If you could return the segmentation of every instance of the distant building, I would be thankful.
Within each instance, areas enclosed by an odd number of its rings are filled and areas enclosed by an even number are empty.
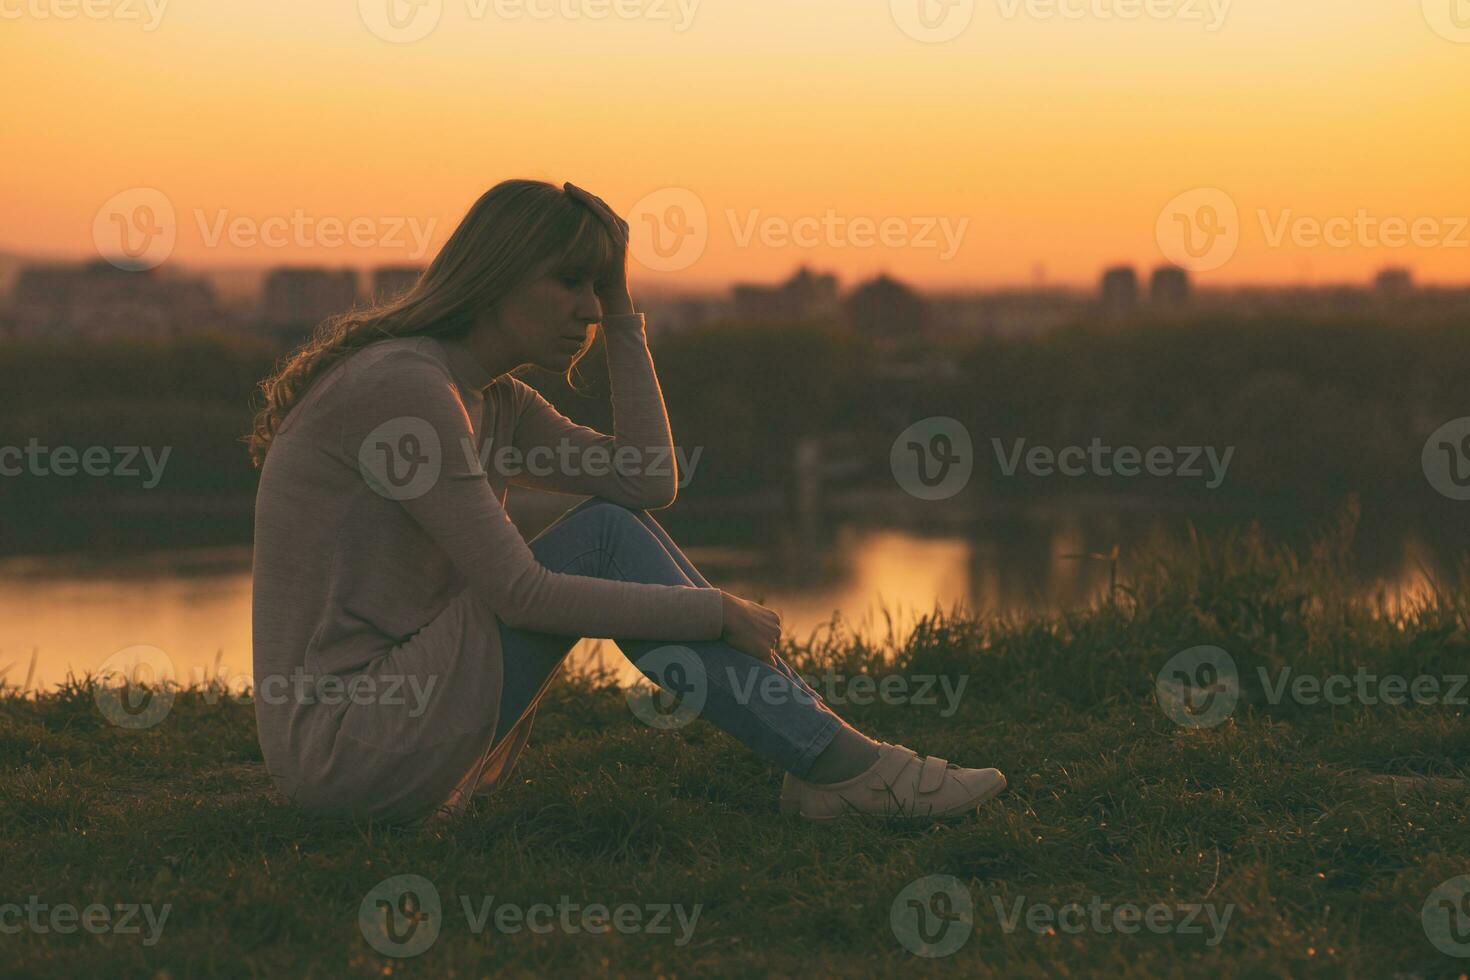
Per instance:
[[[1190,283],[1188,273],[1184,269],[1174,266],[1160,266],[1154,270],[1150,284],[1149,302],[1152,306],[1178,308],[1188,304],[1190,295]]]
[[[856,330],[878,340],[894,341],[922,336],[929,326],[930,316],[929,305],[915,290],[895,279],[883,274],[856,287],[844,301],[844,311],[848,320]]]
[[[100,260],[89,263],[26,266],[19,271],[12,294],[11,313],[13,336],[31,338],[92,338],[121,337],[165,339],[216,328],[221,314],[211,285],[199,278],[161,275],[158,270],[124,270]]]
[[[735,284],[732,289],[735,315],[745,320],[800,319],[823,317],[834,314],[838,306],[838,284],[835,275],[813,273],[803,265],[789,280],[774,287],[752,284]]]
[[[1409,269],[1400,267],[1387,267],[1380,271],[1375,278],[1375,289],[1380,297],[1391,299],[1400,299],[1412,295],[1415,290],[1412,273]]]
[[[1101,283],[1101,301],[1104,314],[1110,317],[1126,316],[1135,312],[1138,302],[1138,283],[1135,271],[1131,266],[1116,266],[1106,270]]]
[[[261,318],[265,327],[272,332],[292,332],[309,331],[326,318],[351,310],[358,301],[357,276],[352,269],[330,269],[318,267],[280,267],[269,271],[265,281],[262,303]]]
[[[383,302],[405,292],[416,284],[427,267],[407,265],[405,266],[385,266],[376,268],[372,273],[370,297],[374,302]]]

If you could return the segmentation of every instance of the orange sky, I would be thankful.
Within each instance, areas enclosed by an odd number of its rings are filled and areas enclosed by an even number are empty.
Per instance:
[[[1218,188],[1235,207],[1237,246],[1198,273],[1202,283],[1335,281],[1367,278],[1382,264],[1410,265],[1424,282],[1470,282],[1470,42],[1468,0],[961,0],[929,11],[973,18],[952,40],[925,43],[905,32],[917,0],[426,0],[421,9],[396,0],[400,24],[434,28],[414,42],[385,41],[387,0],[85,0],[105,16],[63,18],[84,0],[0,0],[0,131],[6,164],[0,192],[0,250],[56,256],[95,255],[115,195],[131,216],[141,187],[161,194],[173,211],[170,263],[229,266],[290,262],[368,265],[429,257],[480,191],[510,175],[574,181],[599,193],[647,233],[679,201],[695,245],[670,258],[635,248],[635,283],[700,286],[783,277],[800,262],[835,271],[847,282],[883,269],[928,287],[1032,282],[1040,263],[1049,282],[1091,283],[1109,262],[1161,263],[1165,205],[1193,188]],[[1388,218],[1418,231],[1397,249],[1377,241]],[[1310,222],[1338,219],[1336,245],[1312,244]],[[886,240],[863,245],[857,219],[887,224]],[[357,227],[356,244],[332,244],[331,221]],[[1128,2],[1155,12],[1125,19]]]

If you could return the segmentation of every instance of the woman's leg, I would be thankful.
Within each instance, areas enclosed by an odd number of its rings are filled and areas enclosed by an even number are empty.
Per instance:
[[[640,509],[629,511],[639,520],[660,543],[692,584],[706,588],[712,587],[659,523],[648,511]],[[773,655],[774,667],[784,674],[811,698],[825,704],[818,693],[778,655]]]
[[[500,635],[504,666],[500,707],[492,745],[497,745],[510,731],[559,667],[577,641],[578,637],[541,633],[508,627],[500,623]]]
[[[826,748],[817,757],[804,777],[809,782],[824,783],[843,781],[867,769],[878,758],[878,744],[843,720],[842,725]],[[704,587],[711,586],[654,517],[644,509],[631,511],[658,540],[692,583]],[[774,666],[810,697],[825,707],[827,703],[777,654],[773,654]]]
[[[678,687],[671,675],[659,676],[649,654],[672,647],[689,651],[696,659],[706,696],[700,714],[756,752],[799,778],[809,774],[816,759],[846,725],[786,666],[780,671],[719,641],[680,642],[615,639],[620,648],[654,682],[665,688]],[[681,564],[635,511],[595,496],[574,508],[529,543],[538,560],[554,571],[657,584],[696,585]],[[577,638],[501,627],[507,677],[497,737],[510,729]],[[639,662],[650,658],[649,668]]]

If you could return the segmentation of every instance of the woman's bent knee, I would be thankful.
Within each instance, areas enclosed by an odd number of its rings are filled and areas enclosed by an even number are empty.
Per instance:
[[[636,512],[644,509],[624,504],[607,497],[594,495],[575,507],[573,512],[579,512],[584,510],[603,509],[629,516],[634,516]]]

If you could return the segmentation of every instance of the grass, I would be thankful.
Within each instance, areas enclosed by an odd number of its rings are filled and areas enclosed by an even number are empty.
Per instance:
[[[935,610],[906,637],[874,642],[842,626],[786,646],[800,670],[966,678],[957,712],[941,718],[942,704],[833,705],[873,735],[966,764],[1002,767],[1011,787],[971,819],[948,825],[887,826],[855,819],[821,826],[777,816],[781,773],[705,722],[661,732],[640,723],[605,677],[569,678],[552,689],[512,783],[454,824],[426,830],[328,821],[300,812],[274,794],[260,764],[252,707],[202,688],[181,692],[164,722],[140,732],[111,726],[97,710],[91,679],[40,695],[0,698],[1,819],[6,831],[0,902],[170,904],[161,936],[21,931],[0,937],[0,973],[20,975],[196,976],[765,975],[1194,976],[1464,976],[1470,963],[1437,950],[1420,914],[1435,886],[1470,872],[1470,732],[1464,704],[1311,704],[1268,696],[1279,667],[1301,674],[1459,675],[1470,669],[1469,593],[1462,580],[1406,608],[1354,597],[1346,569],[1353,515],[1300,553],[1245,530],[1154,552],[1125,564],[1112,602],[1056,616],[1003,620]],[[472,930],[461,901],[476,911],[493,895],[493,905],[624,904],[699,908],[691,936],[670,916],[667,933]],[[1155,696],[1157,673],[1176,652],[1205,643],[1228,650],[1240,669],[1239,706],[1215,727],[1181,727],[1168,718]],[[366,942],[356,916],[370,888],[399,873],[427,877],[445,908],[437,941],[415,958],[385,957]],[[911,881],[950,875],[973,897],[973,932],[953,954],[931,958],[911,954],[890,922],[895,900]],[[1203,932],[1094,929],[1120,903],[1180,910],[1197,903],[1229,919],[1217,943],[1202,915]],[[1055,927],[1004,926],[1018,910],[1048,917],[1069,902],[1106,908]]]

